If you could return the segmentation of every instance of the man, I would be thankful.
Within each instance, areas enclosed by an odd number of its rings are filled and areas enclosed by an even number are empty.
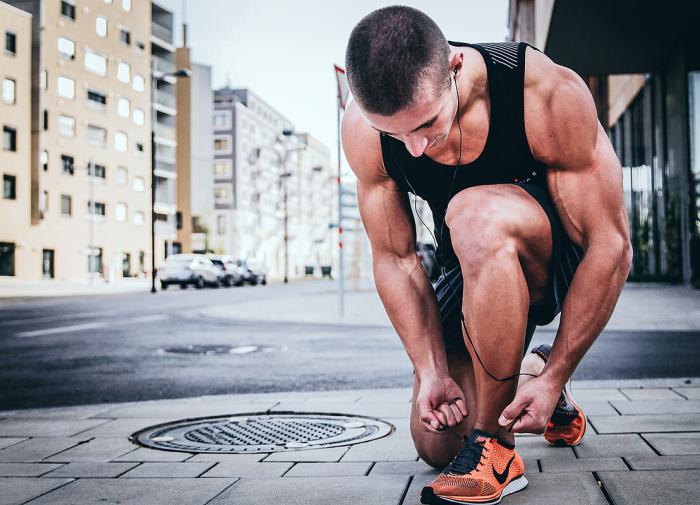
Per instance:
[[[342,139],[346,157],[357,176],[360,212],[371,242],[377,291],[415,369],[411,422],[412,437],[421,459],[437,468],[447,467],[422,491],[422,503],[494,503],[527,485],[522,459],[515,449],[514,432],[544,433],[550,444],[577,445],[585,432],[585,414],[562,389],[612,313],[631,266],[631,250],[619,162],[600,123],[588,89],[575,72],[555,64],[542,53],[524,43],[472,44],[448,42],[431,18],[409,7],[387,7],[368,14],[352,31],[346,53],[347,78],[354,98],[343,119]],[[433,289],[415,252],[415,229],[408,192],[426,199],[433,213],[438,256],[443,273]],[[549,322],[561,311],[561,320],[553,347],[541,346],[523,360],[520,381],[518,369],[535,327]]]

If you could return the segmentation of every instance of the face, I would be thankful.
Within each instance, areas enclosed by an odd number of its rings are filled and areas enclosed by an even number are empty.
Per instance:
[[[418,157],[446,139],[456,116],[457,104],[453,85],[445,89],[437,98],[429,87],[425,87],[428,91],[420,92],[414,104],[402,110],[391,116],[384,116],[365,112],[366,117],[375,130],[403,141],[411,155]]]

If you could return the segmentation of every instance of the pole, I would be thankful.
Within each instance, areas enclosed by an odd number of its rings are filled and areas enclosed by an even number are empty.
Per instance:
[[[155,175],[156,155],[155,130],[157,120],[155,106],[157,89],[155,73],[155,62],[152,60],[151,84],[152,92],[151,97],[152,101],[151,106],[151,282],[151,293],[157,293],[155,282],[156,275],[155,264],[155,214],[156,182]]]
[[[337,108],[337,151],[338,173],[337,179],[338,187],[338,235],[339,257],[339,316],[342,318],[345,312],[345,295],[343,249],[342,206],[341,151],[340,113],[340,95],[339,93]]]
[[[286,179],[287,179],[286,173],[282,173],[283,178],[282,182],[283,186],[284,219],[284,277],[283,281],[286,285],[288,282],[288,251],[289,247],[288,238],[288,192]]]
[[[88,171],[90,202],[90,216],[89,239],[89,264],[90,284],[94,285],[95,270],[94,259],[94,230],[95,208],[94,181],[94,162],[91,156],[88,165]]]

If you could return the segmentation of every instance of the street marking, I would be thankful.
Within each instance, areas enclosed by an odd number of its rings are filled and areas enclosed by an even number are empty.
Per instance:
[[[160,321],[168,319],[168,315],[164,314],[153,314],[155,315],[150,315],[132,318],[132,319],[121,321],[122,324],[130,324],[136,323],[155,322]]]
[[[19,325],[29,323],[50,322],[65,319],[73,319],[71,318],[80,319],[89,318],[99,316],[111,315],[117,312],[113,310],[107,311],[98,311],[75,314],[65,314],[40,317],[33,317],[18,319],[6,320],[2,321],[2,325]]]
[[[17,337],[24,338],[48,335],[54,334],[67,333],[75,331],[94,329],[103,327],[108,324],[105,322],[94,322],[90,323],[86,323],[82,324],[59,327],[23,332],[16,334]]]

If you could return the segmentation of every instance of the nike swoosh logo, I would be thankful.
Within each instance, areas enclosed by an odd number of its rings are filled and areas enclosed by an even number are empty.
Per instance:
[[[513,455],[502,473],[498,473],[492,463],[492,469],[494,476],[498,482],[502,485],[506,482],[509,474],[509,470],[511,465],[514,460],[514,456]]]

